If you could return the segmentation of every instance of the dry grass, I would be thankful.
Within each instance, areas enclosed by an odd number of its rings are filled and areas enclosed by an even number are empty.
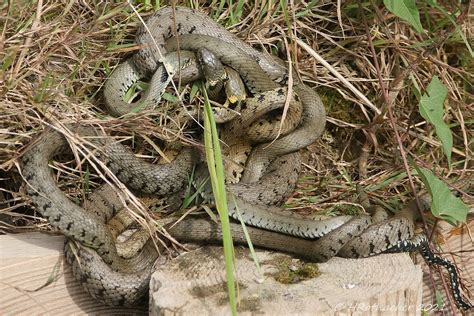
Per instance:
[[[472,58],[453,27],[439,11],[422,4],[422,22],[428,32],[419,34],[384,9],[366,2],[359,8],[356,1],[349,1],[339,8],[336,1],[314,1],[305,9],[305,3],[290,4],[285,15],[278,2],[267,2],[254,6],[244,5],[242,14],[237,3],[218,12],[218,5],[209,6],[206,1],[177,1],[178,4],[198,6],[248,42],[286,59],[288,50],[301,77],[321,93],[329,115],[327,130],[321,140],[308,148],[305,174],[301,178],[298,189],[288,204],[306,210],[338,211],[355,212],[355,183],[362,178],[373,200],[394,210],[412,194],[401,158],[401,151],[420,165],[433,171],[440,178],[451,183],[472,178],[473,70]],[[109,133],[132,135],[137,152],[152,158],[156,157],[138,136],[144,136],[160,145],[162,140],[173,141],[184,138],[183,125],[173,120],[173,113],[153,112],[141,113],[125,119],[112,118],[103,111],[101,87],[114,66],[135,50],[133,35],[140,22],[128,4],[109,1],[40,1],[14,1],[2,5],[0,45],[1,74],[0,91],[0,198],[5,198],[0,216],[2,232],[47,227],[44,221],[39,220],[20,189],[22,182],[19,172],[18,159],[29,143],[49,124],[61,130],[68,121],[100,126]],[[435,74],[449,89],[445,120],[451,126],[454,138],[453,169],[449,171],[440,145],[431,126],[422,119],[418,112],[417,92],[423,91]],[[82,179],[86,170],[78,171],[72,161],[54,163],[60,184],[73,199],[82,200],[84,193]],[[445,2],[446,11],[459,13],[455,23],[470,36],[469,9]],[[297,43],[297,39],[307,43],[332,69],[323,66]],[[153,11],[153,6],[137,0],[136,8],[144,18]],[[473,203],[472,191],[467,188],[457,190],[464,200]],[[101,181],[90,169],[90,188]],[[389,106],[394,116],[391,125],[385,112]],[[395,131],[399,133],[403,148],[399,148],[395,140]],[[371,154],[363,156],[361,169],[359,165],[362,148]],[[353,87],[341,81],[335,73],[346,79]]]

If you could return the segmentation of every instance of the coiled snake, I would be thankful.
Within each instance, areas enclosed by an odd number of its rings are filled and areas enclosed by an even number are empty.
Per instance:
[[[412,241],[414,221],[411,206],[393,218],[382,221],[367,229],[372,218],[343,216],[313,221],[287,216],[276,205],[292,191],[297,177],[300,161],[296,151],[314,142],[322,133],[325,123],[324,108],[317,94],[310,88],[299,82],[293,87],[296,102],[301,102],[303,110],[301,120],[295,130],[269,144],[258,145],[251,152],[241,183],[228,185],[230,216],[237,217],[238,210],[244,222],[255,227],[249,230],[255,245],[294,253],[310,260],[324,261],[335,255],[363,257],[386,251],[398,251],[421,246],[428,261],[446,266],[450,274],[457,304],[462,308],[471,307],[461,297],[455,269],[443,260],[433,256],[422,237]],[[23,156],[23,175],[28,184],[28,192],[35,206],[48,221],[67,236],[81,243],[77,249],[69,242],[66,247],[66,255],[77,276],[92,295],[110,304],[133,304],[144,294],[157,252],[149,241],[140,254],[128,260],[118,255],[112,233],[102,218],[87,211],[70,201],[55,184],[48,166],[48,161],[68,144],[60,133],[50,129],[41,135]],[[108,81],[105,92],[112,114],[123,116],[132,106],[121,104],[119,96],[140,77],[153,75],[152,86],[161,93],[163,84],[169,80],[162,70],[154,72],[160,62],[157,46],[164,55],[179,48],[195,52],[207,48],[222,62],[236,69],[253,95],[245,104],[267,105],[265,94],[284,98],[287,90],[280,85],[286,81],[286,69],[276,60],[253,49],[202,14],[186,8],[176,8],[175,15],[169,7],[156,12],[146,23],[154,38],[143,28],[138,32],[137,42],[145,47],[117,69]],[[145,194],[170,195],[182,188],[198,158],[193,150],[186,148],[171,165],[154,166],[143,163],[124,147],[107,139],[94,137],[90,141],[99,156],[122,182],[137,192]],[[219,228],[212,222],[200,219],[186,219],[168,230],[179,240],[208,242],[219,240]],[[241,107],[241,117],[227,124],[227,132],[236,131],[245,119],[255,114],[255,107]],[[234,238],[237,242],[244,242],[239,226],[233,226]],[[96,136],[87,129],[76,128],[80,136]],[[297,238],[291,236],[313,239],[320,237],[317,241]],[[190,76],[200,76],[193,72]]]

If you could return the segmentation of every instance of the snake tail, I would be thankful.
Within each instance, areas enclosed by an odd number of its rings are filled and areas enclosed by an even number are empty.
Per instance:
[[[474,307],[473,305],[465,300],[462,295],[460,289],[460,280],[459,275],[455,266],[453,263],[446,259],[433,253],[429,245],[428,240],[424,234],[415,235],[412,239],[402,241],[393,247],[387,250],[386,253],[393,253],[404,252],[419,251],[422,256],[427,263],[428,264],[434,266],[444,267],[448,273],[450,281],[449,282],[453,298],[458,308],[462,310],[468,310]]]

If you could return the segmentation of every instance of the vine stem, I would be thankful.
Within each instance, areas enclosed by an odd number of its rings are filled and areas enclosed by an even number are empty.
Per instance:
[[[365,16],[364,15],[363,19],[369,46],[372,55],[377,76],[381,89],[391,129],[393,130],[395,137],[402,159],[404,168],[408,178],[411,189],[414,195],[418,211],[423,224],[423,229],[426,235],[429,236],[427,223],[423,213],[417,190],[416,189],[413,177],[408,161],[406,152],[404,148],[403,143],[396,125],[393,113],[393,102],[391,102],[389,94],[382,77],[381,69],[377,57]],[[442,281],[443,287],[446,292],[452,314],[455,314],[454,302],[449,294],[449,290],[445,279],[439,268],[438,271]],[[430,272],[430,281],[434,289],[435,287],[434,280],[432,275]],[[434,249],[431,238],[427,240],[432,251]]]

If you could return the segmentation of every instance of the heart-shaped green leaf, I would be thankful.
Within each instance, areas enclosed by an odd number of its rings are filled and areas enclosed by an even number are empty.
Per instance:
[[[404,20],[414,27],[415,30],[420,33],[424,31],[420,21],[419,12],[416,6],[415,0],[383,0],[384,4],[386,8],[400,18]]]
[[[447,89],[440,81],[437,76],[434,76],[426,91],[422,96],[420,100],[419,109],[421,116],[435,127],[437,137],[439,138],[442,144],[444,153],[447,158],[449,167],[451,168],[451,157],[453,141],[452,134],[450,128],[443,120],[444,110],[444,104],[447,94]]]
[[[434,216],[447,221],[453,225],[456,225],[460,222],[465,222],[469,208],[462,200],[452,194],[447,185],[435,176],[430,170],[415,166],[418,174],[428,190],[432,198],[432,203],[431,210]]]

